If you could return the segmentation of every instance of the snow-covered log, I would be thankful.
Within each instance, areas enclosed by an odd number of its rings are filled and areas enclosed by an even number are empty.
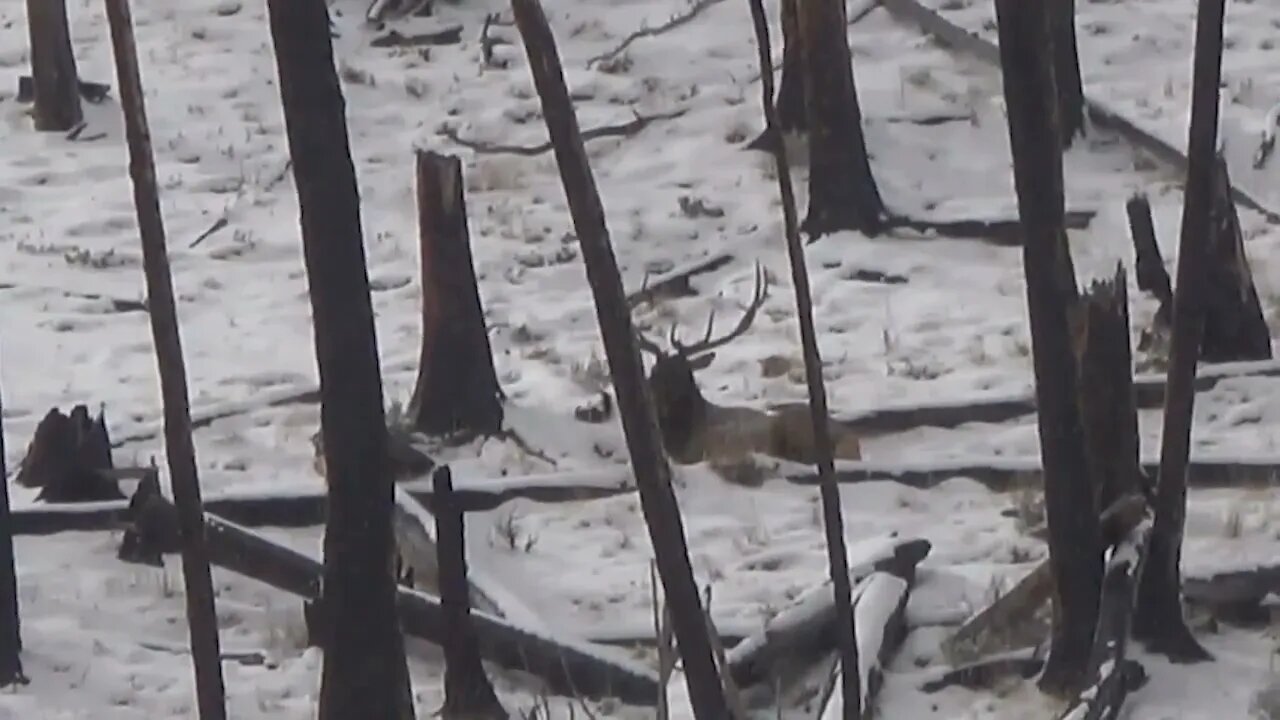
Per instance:
[[[875,696],[883,682],[883,669],[905,637],[906,631],[904,614],[909,593],[908,582],[888,573],[876,572],[864,581],[855,599],[854,611],[859,663],[858,668],[861,692],[860,707],[856,717],[865,720],[873,717]],[[838,678],[831,688],[823,709],[819,716],[820,720],[842,720],[845,716],[843,699]],[[837,674],[845,669],[837,666]]]
[[[770,620],[760,631],[749,636],[730,650],[726,657],[733,680],[741,687],[746,687],[771,677],[771,669],[780,662],[801,662],[819,656],[836,648],[832,632],[836,624],[834,598],[829,581],[808,590]],[[882,538],[851,545],[849,549],[851,582],[856,597],[869,577],[878,572],[901,579],[906,587],[914,582],[916,568],[932,548],[928,541],[920,539],[903,540],[894,538]]]
[[[561,694],[590,697],[615,697],[630,704],[653,705],[658,695],[658,679],[648,668],[633,662],[616,651],[575,640],[558,639],[481,612],[472,612],[471,617],[481,657],[503,668],[523,671],[543,679],[552,691]],[[300,597],[313,599],[317,596],[323,568],[316,560],[222,519],[205,514],[205,527],[212,564],[257,580]],[[132,527],[126,533],[121,548],[132,551],[128,559],[144,562],[178,550],[176,514],[173,505],[159,494],[136,495],[131,510]],[[398,588],[397,604],[405,633],[437,644],[441,641],[445,619],[438,599],[424,593]]]

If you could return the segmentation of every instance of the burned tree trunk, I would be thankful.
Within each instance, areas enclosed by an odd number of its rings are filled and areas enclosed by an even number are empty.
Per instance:
[[[37,499],[49,503],[75,503],[125,499],[117,483],[110,475],[114,469],[110,442],[103,413],[95,420],[91,418],[84,404],[74,406],[69,416],[52,407],[37,426],[17,474],[16,481],[25,487],[40,488]]]
[[[886,225],[886,211],[870,166],[846,33],[844,0],[797,0],[799,33],[802,49],[805,94],[809,132],[809,210],[801,229],[815,237],[841,230],[856,230],[868,235],[877,235]]]
[[[34,124],[37,131],[69,131],[83,120],[77,70],[70,35],[65,0],[26,0],[31,53],[34,103]]]
[[[1159,305],[1154,321],[1156,332],[1166,332],[1171,320],[1173,297],[1172,284],[1159,247],[1149,202],[1145,195],[1135,195],[1126,202],[1126,210],[1135,252],[1135,275],[1139,289],[1150,294],[1158,301]]]
[[[674,632],[683,662],[692,709],[699,720],[718,720],[730,716],[713,653],[689,557],[679,508],[671,484],[671,472],[657,427],[655,408],[645,378],[629,310],[605,220],[605,214],[583,144],[549,24],[538,0],[512,0],[514,17],[524,44],[556,158],[592,292],[643,512],[654,549],[655,560],[672,615]]]
[[[1048,46],[1049,26],[1044,5],[1020,0],[996,0],[999,42],[1020,219],[1024,234],[1024,259],[1035,378],[1035,388],[1049,534],[1050,560],[1057,590],[1051,650],[1039,685],[1047,692],[1066,695],[1079,690],[1085,679],[1096,621],[1103,570],[1098,519],[1088,478],[1088,466],[1075,389],[1078,382],[1067,315],[1078,294],[1063,222],[1064,196],[1060,144]]]
[[[397,620],[392,521],[393,491],[375,327],[362,238],[358,187],[350,153],[343,98],[335,68],[326,6],[322,0],[268,0],[269,23],[275,49],[287,136],[299,201],[302,239],[313,317],[320,384],[322,440],[329,497],[324,549],[323,609],[332,622],[324,653],[319,712],[320,720],[368,717],[407,720],[414,716],[401,628]]]
[[[821,362],[813,320],[812,303],[785,143],[779,142],[773,150],[783,212],[786,240],[795,293],[809,400],[809,416],[819,478],[824,527],[836,620],[834,629],[840,658],[841,699],[845,717],[861,717],[864,711],[863,700],[872,694],[861,683],[858,640],[839,492],[834,470],[833,448]],[[779,127],[781,121],[772,100],[773,76],[766,18],[761,0],[751,0],[750,5],[759,51],[762,80],[762,104],[767,128]]]
[[[503,407],[486,328],[470,249],[461,161],[457,157],[419,150],[416,154],[416,169],[420,239],[423,329],[418,376],[407,413],[416,430],[431,435],[449,435],[462,431],[486,435],[501,431]]]
[[[469,588],[466,563],[463,513],[453,499],[450,468],[443,466],[435,471],[433,479],[433,496],[436,502],[435,509],[440,600],[446,628],[442,644],[445,656],[445,699],[441,714],[446,719],[455,718],[504,720],[509,716],[500,703],[483,667],[470,616]]]
[[[1049,8],[1051,40],[1053,52],[1054,83],[1057,95],[1060,136],[1063,149],[1069,148],[1075,137],[1084,133],[1084,95],[1079,62],[1075,18],[1076,13],[1075,0],[1052,0],[1047,4]]]
[[[226,718],[225,691],[222,673],[217,620],[192,431],[188,388],[152,149],[129,4],[127,0],[107,0],[106,7],[124,119],[131,180],[141,242],[151,330],[155,346],[163,409],[165,450],[179,519],[186,604],[200,718],[207,720]]]
[[[805,95],[804,60],[799,24],[799,4],[802,0],[781,0],[781,19],[783,43],[783,66],[776,101],[779,130],[784,134],[790,132],[804,132],[807,128],[807,111]]]
[[[1184,619],[1181,599],[1180,560],[1186,510],[1187,473],[1194,402],[1196,366],[1205,326],[1205,266],[1209,262],[1213,225],[1215,147],[1217,138],[1225,0],[1201,0],[1198,5],[1193,70],[1192,106],[1188,145],[1188,163],[1173,310],[1173,323],[1154,523],[1140,581],[1134,634],[1152,650],[1186,662],[1208,659],[1209,654],[1192,635]]]
[[[1071,319],[1079,382],[1077,390],[1090,477],[1093,486],[1096,510],[1100,512],[1110,507],[1123,496],[1146,493],[1141,471],[1137,413],[1132,377],[1133,366],[1130,345],[1126,280],[1123,268],[1119,267],[1111,280],[1095,282],[1072,310]]]
[[[17,594],[17,584],[12,526],[9,498],[3,424],[3,402],[0,400],[0,688],[25,681],[21,659],[22,644],[20,629],[20,612]]]
[[[1271,337],[1253,280],[1250,265],[1244,248],[1242,231],[1231,190],[1231,183],[1225,159],[1218,155],[1214,164],[1211,248],[1208,260],[1205,305],[1205,323],[1201,359],[1206,362],[1227,362],[1272,359]]]

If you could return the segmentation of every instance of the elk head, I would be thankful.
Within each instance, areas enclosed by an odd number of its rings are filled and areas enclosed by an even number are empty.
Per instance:
[[[762,268],[757,264],[755,286],[752,299],[736,326],[726,334],[713,339],[714,311],[709,315],[706,330],[702,338],[690,344],[680,342],[674,325],[667,338],[670,351],[663,350],[658,344],[637,331],[637,341],[641,350],[653,356],[655,360],[648,377],[649,387],[655,404],[658,422],[666,450],[679,462],[697,462],[703,455],[702,438],[709,415],[714,408],[703,396],[694,376],[695,372],[708,366],[714,359],[716,350],[745,333],[753,323],[756,313],[767,297],[768,284]]]

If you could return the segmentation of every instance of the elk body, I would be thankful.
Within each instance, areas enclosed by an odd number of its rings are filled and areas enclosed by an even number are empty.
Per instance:
[[[671,458],[677,463],[692,464],[708,460],[734,459],[757,453],[808,464],[818,461],[808,404],[797,403],[769,410],[735,406],[721,406],[707,400],[696,382],[695,372],[708,366],[715,359],[714,351],[747,332],[767,294],[767,282],[758,267],[752,300],[735,328],[717,338],[712,338],[714,314],[709,318],[706,332],[701,340],[689,345],[679,342],[674,327],[667,338],[671,351],[665,351],[655,342],[637,332],[640,348],[655,358],[648,380],[664,445]],[[836,459],[861,460],[861,444],[858,436],[836,421],[828,420]]]

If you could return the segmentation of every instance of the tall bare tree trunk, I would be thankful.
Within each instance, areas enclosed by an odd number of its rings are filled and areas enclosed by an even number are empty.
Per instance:
[[[1172,333],[1154,523],[1140,581],[1134,634],[1150,648],[1178,661],[1193,662],[1211,657],[1187,628],[1182,609],[1180,561],[1186,511],[1187,473],[1194,402],[1194,381],[1205,325],[1205,269],[1210,257],[1210,244],[1213,232],[1215,157],[1218,123],[1225,0],[1199,0],[1196,26],[1191,115],[1188,145],[1188,164],[1174,294]]]
[[[311,301],[320,384],[322,441],[329,497],[324,549],[323,609],[328,618],[319,710],[319,720],[362,718],[409,720],[414,716],[401,630],[397,617],[392,518],[393,490],[375,326],[362,236],[358,186],[350,153],[344,102],[334,64],[327,9],[324,0],[269,0],[268,9],[293,172],[298,194],[303,248]]]
[[[21,658],[22,645],[20,629],[20,612],[17,594],[17,583],[15,567],[15,558],[8,486],[3,423],[3,403],[0,399],[0,687],[25,681]]]
[[[1051,651],[1039,684],[1044,691],[1065,696],[1079,691],[1085,682],[1096,623],[1103,571],[1101,540],[1076,396],[1077,374],[1068,321],[1068,308],[1075,303],[1078,293],[1064,225],[1063,171],[1049,45],[1049,25],[1044,4],[1022,0],[996,0],[1002,70],[1021,226],[1024,234],[1024,260],[1032,345],[1039,435],[1043,464],[1051,566],[1056,582],[1054,624]]]
[[[804,88],[804,56],[800,34],[798,5],[803,0],[781,0],[781,19],[783,42],[783,67],[777,97],[778,128],[784,133],[807,130],[807,115]]]
[[[804,88],[809,129],[809,210],[801,229],[815,237],[842,230],[856,230],[868,235],[877,235],[886,224],[886,211],[871,169],[862,127],[862,118],[852,68],[852,61],[846,34],[844,0],[796,0],[805,76]]]
[[[76,64],[71,42],[65,0],[26,0],[31,54],[35,128],[39,131],[68,131],[83,120]]]
[[[1077,35],[1075,26],[1076,0],[1049,0],[1049,10],[1053,52],[1054,84],[1057,92],[1059,119],[1062,147],[1068,149],[1077,135],[1084,135],[1084,97],[1078,52]]]
[[[215,605],[190,414],[188,387],[156,179],[155,166],[128,0],[107,0],[106,6],[129,151],[129,168],[141,242],[150,322],[155,346],[163,406],[165,447],[173,493],[178,510],[187,611],[201,720],[220,720],[226,717],[225,698]]]
[[[597,315],[640,499],[684,668],[691,705],[697,720],[722,720],[731,717],[714,657],[688,552],[678,504],[671,483],[672,476],[657,426],[655,409],[644,374],[628,305],[614,255],[599,193],[588,161],[550,26],[538,0],[512,0],[513,15],[524,43],[534,84],[539,96],[596,306]]]

